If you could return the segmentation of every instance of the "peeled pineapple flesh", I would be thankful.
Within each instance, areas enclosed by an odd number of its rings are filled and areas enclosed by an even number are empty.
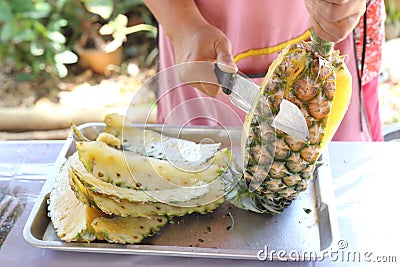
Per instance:
[[[136,243],[140,242],[146,237],[153,235],[162,227],[168,223],[167,217],[163,216],[148,216],[144,218],[126,217],[127,218],[111,217],[94,207],[90,206],[87,195],[85,195],[85,191],[81,191],[79,201],[74,195],[74,191],[70,188],[68,170],[71,166],[84,172],[85,170],[79,160],[77,154],[74,154],[66,161],[57,177],[54,189],[50,192],[48,211],[49,209],[49,215],[56,231],[61,240],[68,242],[92,242],[97,239],[100,240],[106,240],[110,242],[126,244],[127,243]],[[84,189],[81,185],[80,190]]]
[[[227,170],[227,165],[231,156],[229,150],[225,149],[219,151],[215,154],[215,158],[203,169],[198,170],[196,167],[193,171],[182,170],[170,164],[168,161],[150,157],[144,156],[130,152],[115,149],[102,142],[96,141],[88,142],[77,142],[76,145],[80,158],[87,170],[103,181],[114,184],[121,187],[125,187],[137,189],[152,190],[170,189],[179,186],[188,187],[193,186],[201,182],[210,183],[220,177],[223,172]]]
[[[225,183],[220,179],[230,163],[232,156],[228,149],[219,150],[219,144],[205,145],[173,138],[160,138],[160,134],[152,131],[142,132],[151,141],[143,143],[136,141],[127,145],[146,146],[135,151],[122,151],[124,145],[119,138],[108,132],[101,132],[95,141],[90,141],[81,134],[76,126],[71,125],[76,136],[80,141],[76,142],[77,152],[67,160],[60,174],[63,178],[63,183],[57,183],[50,195],[49,206],[49,214],[61,239],[67,241],[82,241],[91,242],[97,239],[117,243],[127,244],[140,242],[146,237],[154,234],[167,223],[170,217],[196,213],[204,214],[212,211],[224,202]],[[196,162],[193,161],[185,165],[190,171],[178,169],[167,162],[168,157],[160,147],[165,145],[173,148],[176,144],[183,149],[196,154],[199,148],[206,155]],[[132,168],[139,168],[133,172],[139,179],[132,182],[131,175]],[[140,131],[136,129],[134,133],[140,136]]]
[[[122,217],[134,216],[137,217],[147,217],[155,215],[178,216],[182,216],[186,214],[197,213],[204,214],[210,212],[215,209],[224,202],[225,184],[221,181],[217,181],[211,184],[210,185],[210,191],[201,197],[189,201],[172,203],[130,201],[127,199],[121,199],[110,194],[106,195],[98,193],[96,190],[91,190],[81,183],[76,174],[76,173],[70,171],[71,183],[71,188],[73,188],[77,196],[79,195],[81,200],[87,205],[94,207],[109,215],[116,215]],[[123,190],[127,188],[119,188]]]
[[[215,198],[215,195],[211,194],[203,197],[196,201],[194,200],[189,203],[182,203],[182,205],[176,206],[164,203],[158,202],[151,203],[131,202],[124,200],[118,201],[112,198],[102,196],[97,194],[89,193],[88,197],[90,200],[90,205],[97,208],[106,214],[115,215],[122,217],[147,217],[157,215],[164,215],[169,217],[178,216],[195,213],[204,214],[211,212],[220,206],[225,200],[223,197]]]
[[[144,217],[154,215],[182,216],[186,214],[195,213],[206,213],[215,209],[224,202],[225,188],[225,184],[222,180],[218,179],[200,187],[175,188],[171,189],[155,190],[141,190],[121,187],[102,181],[86,171],[82,172],[75,171],[70,168],[71,187],[73,188],[77,196],[88,205],[96,207],[107,214],[112,214],[124,217],[129,216],[135,216]],[[226,149],[220,153],[221,158],[225,154],[231,156]],[[101,154],[108,153],[109,149],[105,146],[101,146],[108,149],[101,152],[96,152]],[[113,165],[112,168],[124,167],[119,165]],[[111,166],[107,165],[100,167],[106,169]],[[219,161],[217,159],[214,163]]]
[[[78,154],[74,154],[64,163],[56,179],[55,185],[49,196],[49,203],[48,208],[49,214],[57,234],[61,239],[68,242],[77,241],[84,241],[89,242],[96,239],[96,234],[92,228],[91,223],[94,218],[105,216],[102,212],[97,209],[90,207],[77,199],[74,194],[74,191],[70,188],[69,183],[68,168],[72,165],[78,169],[85,170],[78,158]]]
[[[71,167],[70,168],[70,175],[79,180],[80,184],[84,186],[86,190],[96,194],[102,195],[105,197],[112,197],[121,200],[126,200],[130,202],[153,202],[174,203],[187,201],[198,198],[210,191],[210,185],[204,184],[188,188],[180,187],[171,189],[157,190],[139,190],[121,187],[102,181],[90,173],[83,173]]]
[[[179,138],[169,136],[161,132],[161,133],[150,129],[146,129],[139,127],[123,127],[124,123],[125,117],[121,115],[113,113],[106,116],[104,120],[106,126],[104,131],[115,138],[119,139],[123,150],[132,152],[141,155],[163,160],[167,160],[174,166],[187,171],[193,171],[200,170],[206,167],[209,162],[214,158],[220,147],[221,143],[213,143],[209,144],[199,143]]]

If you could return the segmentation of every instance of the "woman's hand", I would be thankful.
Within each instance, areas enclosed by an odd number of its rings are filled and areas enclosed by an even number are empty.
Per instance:
[[[163,27],[166,33],[173,45],[177,64],[182,63],[190,63],[196,61],[207,61],[220,63],[220,68],[227,72],[235,72],[237,68],[233,60],[231,49],[231,42],[224,33],[214,26],[208,23],[202,16],[193,0],[144,0],[146,4]],[[183,68],[179,68],[179,76],[182,83],[189,83],[209,96],[215,97],[221,93],[221,88],[217,85],[203,82],[191,82],[194,81],[217,81],[212,68],[204,69],[200,68],[207,65],[195,64],[186,64]]]
[[[311,17],[312,23],[316,33],[322,38],[328,41],[335,42],[339,42],[346,38],[352,31],[358,23],[361,17],[366,12],[366,0],[305,0],[306,7]]]
[[[224,33],[214,26],[207,23],[194,30],[190,30],[186,34],[182,34],[179,38],[174,40],[173,42],[175,53],[176,63],[188,63],[198,61],[207,61],[219,63],[219,67],[226,72],[236,72],[237,68],[233,60],[231,49],[231,43]],[[187,82],[196,80],[199,77],[204,77],[204,81],[213,81],[217,82],[215,75],[212,68],[200,68],[203,67],[207,67],[210,65],[204,65],[188,64],[179,74],[182,82]],[[205,83],[198,82],[200,83],[190,83],[192,85],[208,95],[214,97],[218,96],[221,92],[221,87],[217,85],[204,82]]]

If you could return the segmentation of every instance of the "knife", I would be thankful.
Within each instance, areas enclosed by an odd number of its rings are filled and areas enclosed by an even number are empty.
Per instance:
[[[221,87],[223,92],[229,96],[231,102],[240,109],[249,114],[255,111],[254,106],[260,101],[268,101],[268,99],[260,93],[259,86],[247,78],[237,73],[230,73],[222,71],[216,62],[214,65],[214,72]],[[271,126],[305,142],[309,139],[309,133],[306,121],[304,116],[300,109],[293,103],[285,99],[283,99],[280,104],[280,110],[273,120]]]

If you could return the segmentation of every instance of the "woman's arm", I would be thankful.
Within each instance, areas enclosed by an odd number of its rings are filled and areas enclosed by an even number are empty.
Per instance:
[[[204,27],[209,23],[205,20],[202,16],[193,0],[144,0],[144,2],[153,14],[157,20],[163,27],[167,35],[174,43],[179,41],[180,36],[194,32],[198,29]]]

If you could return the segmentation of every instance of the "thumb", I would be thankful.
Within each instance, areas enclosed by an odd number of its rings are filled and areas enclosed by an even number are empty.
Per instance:
[[[238,71],[238,69],[235,63],[231,52],[230,45],[229,43],[224,45],[220,44],[220,45],[216,47],[217,59],[217,63],[219,68],[225,72],[234,73]]]

